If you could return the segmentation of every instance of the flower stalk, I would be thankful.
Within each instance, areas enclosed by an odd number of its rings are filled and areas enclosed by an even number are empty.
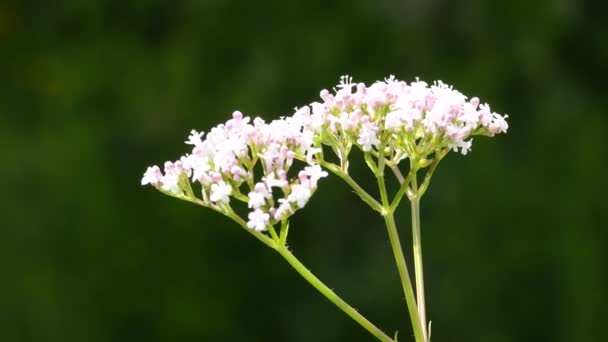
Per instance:
[[[387,342],[394,342],[394,340],[377,327],[347,303],[328,287],[311,272],[284,246],[280,246],[276,250],[301,276],[324,296],[365,329],[380,341]]]
[[[420,197],[418,191],[417,178],[415,173],[411,180],[411,190],[412,190],[410,198],[413,244],[414,265],[415,271],[416,292],[417,306],[419,321],[424,337],[424,341],[428,342],[428,335],[426,327],[426,311],[425,300],[424,277],[422,255],[422,247],[420,223]]]
[[[395,260],[399,273],[400,278],[406,301],[406,305],[408,310],[414,333],[415,339],[418,342],[425,342],[425,337],[423,327],[417,308],[416,300],[412,286],[400,241],[395,222],[393,213],[390,213],[384,216],[386,226]]]

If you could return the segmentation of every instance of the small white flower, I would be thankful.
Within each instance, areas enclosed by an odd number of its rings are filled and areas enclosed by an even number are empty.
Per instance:
[[[157,186],[161,184],[162,177],[162,173],[159,167],[155,165],[156,166],[148,167],[141,181],[141,185],[152,184],[150,185]]]
[[[309,187],[302,184],[297,184],[292,186],[292,191],[287,198],[288,202],[297,203],[299,208],[303,208],[312,195],[312,191]]]
[[[269,222],[270,216],[269,214],[264,212],[260,209],[256,209],[248,214],[249,221],[248,221],[246,226],[257,231],[262,231],[266,230],[266,228]]]
[[[248,206],[250,208],[258,209],[266,203],[266,200],[272,197],[265,184],[263,183],[257,183],[254,188],[254,190],[248,194],[249,199]]]
[[[274,172],[270,172],[267,176],[262,178],[262,179],[270,190],[273,187],[277,187],[282,188],[288,185],[288,184],[287,180],[276,176]]]
[[[311,121],[310,126],[311,124],[311,129],[315,132],[320,132],[323,126],[327,121],[327,109],[325,104],[317,102],[315,102],[310,105],[312,109]]]
[[[504,115],[504,117],[498,114],[494,113],[492,115],[492,121],[488,128],[489,131],[491,135],[498,133],[506,133],[508,128],[508,124],[505,119],[509,116]]]
[[[306,153],[306,162],[311,165],[314,164],[314,160],[315,156],[316,155],[323,151],[322,150],[321,148],[312,148],[312,147],[308,149]]]
[[[452,149],[454,152],[458,152],[460,148],[460,152],[462,155],[466,155],[471,149],[472,145],[472,139],[468,141],[459,140],[448,144],[448,147]]]
[[[338,86],[337,87],[338,89],[342,89],[346,88],[350,90],[354,85],[352,82],[352,77],[348,75],[344,75],[340,77],[340,82]]]
[[[390,112],[386,115],[385,120],[385,126],[383,126],[387,129],[391,129],[392,130],[403,126],[403,122],[404,120],[402,119],[403,115],[402,111],[398,110]]]
[[[272,143],[263,151],[264,152],[259,154],[260,158],[264,160],[265,164],[266,169],[272,169],[272,166],[275,161],[279,159],[280,155],[280,145],[277,143]]]
[[[170,174],[165,174],[165,175],[162,180],[162,186],[161,188],[166,191],[170,191],[176,194],[180,194],[182,192],[178,185],[179,180],[179,176],[177,174],[169,173]]]
[[[301,126],[306,126],[310,125],[310,108],[309,106],[305,106],[300,108],[295,107],[295,114],[294,112],[293,118],[299,122]]]
[[[275,220],[280,220],[284,218],[284,216],[286,216],[293,213],[293,210],[291,204],[287,199],[283,198],[282,198],[277,201],[280,203],[279,207],[275,210],[275,211],[273,216]]]
[[[196,130],[192,130],[190,135],[189,136],[187,141],[185,141],[186,144],[198,146],[202,146],[202,138],[204,134],[204,132],[197,132]]]
[[[193,171],[192,179],[200,181],[203,179],[208,178],[208,173],[211,169],[209,158],[205,157],[194,157],[194,155],[191,155],[190,165],[192,165]]]
[[[316,188],[318,180],[320,179],[328,176],[328,173],[321,168],[320,166],[315,164],[310,166],[305,167],[303,171],[302,171],[304,175],[308,176],[312,187]]]
[[[229,203],[229,196],[232,192],[232,188],[228,183],[227,185],[224,181],[220,181],[211,185],[211,189],[210,200],[217,203]]]
[[[162,185],[162,189],[166,191],[170,191],[176,194],[180,194],[184,191],[179,187],[179,182],[181,173],[180,168],[176,167],[174,163],[167,161],[164,166],[165,175],[163,176],[161,181]]]
[[[362,125],[357,142],[359,144],[362,146],[363,151],[371,151],[372,146],[377,147],[381,142],[378,136],[377,131],[378,133],[378,128],[376,124],[372,122],[367,122]]]

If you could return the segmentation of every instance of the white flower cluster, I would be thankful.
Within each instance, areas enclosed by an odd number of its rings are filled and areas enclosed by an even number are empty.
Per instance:
[[[344,76],[334,93],[324,90],[320,93],[322,103],[315,102],[299,110],[312,113],[312,122],[321,123],[322,129],[326,134],[324,140],[353,143],[366,152],[373,150],[377,152],[381,145],[385,147],[384,155],[396,155],[400,159],[408,157],[423,157],[447,147],[465,154],[471,149],[472,136],[477,135],[493,136],[494,134],[506,132],[508,128],[506,117],[492,112],[488,104],[481,104],[478,98],[474,97],[469,100],[463,94],[440,81],[430,86],[425,82],[418,80],[409,84],[396,80],[393,76],[368,86],[362,83],[354,84],[351,78]]]
[[[213,128],[203,140],[203,132],[192,131],[186,143],[193,146],[192,153],[181,157],[178,161],[164,163],[164,174],[158,166],[149,167],[141,180],[142,185],[150,184],[163,191],[179,196],[187,196],[191,192],[190,181],[200,183],[202,187],[202,199],[205,203],[216,205],[220,208],[229,204],[231,196],[246,203],[251,210],[248,216],[247,226],[258,231],[266,230],[268,226],[287,218],[305,205],[316,189],[318,180],[328,175],[319,165],[307,165],[291,180],[288,174],[296,156],[309,156],[310,161],[316,150],[312,148],[313,138],[311,130],[305,130],[297,116],[284,118],[267,123],[256,117],[251,124],[249,117],[245,117],[239,112],[235,112],[232,119]],[[244,183],[250,189],[247,197],[240,192]],[[254,170],[257,164],[261,165],[261,172]],[[254,180],[259,172],[262,176]]]
[[[425,82],[417,80],[409,84],[391,77],[368,86],[362,83],[355,84],[345,75],[333,93],[323,89],[320,94],[322,102],[315,102],[296,110],[295,114],[267,123],[258,117],[252,121],[237,111],[230,120],[213,128],[203,140],[203,132],[192,131],[186,143],[193,146],[192,153],[182,157],[177,161],[164,163],[164,174],[158,166],[149,167],[142,180],[142,185],[150,184],[162,191],[178,196],[193,196],[190,182],[199,182],[202,186],[202,202],[224,208],[229,205],[231,197],[246,203],[250,209],[247,227],[263,232],[267,227],[287,218],[306,204],[316,189],[318,180],[328,175],[318,164],[323,158],[321,144],[331,146],[344,164],[353,145],[377,158],[384,158],[395,165],[404,158],[421,159],[439,151],[455,150],[465,154],[471,149],[472,135],[490,136],[508,131],[506,116],[491,112],[489,105],[483,104],[475,97],[470,99],[439,80],[430,86]],[[308,165],[288,176],[295,159],[306,161]],[[248,187],[246,196],[240,191],[244,184]],[[255,165],[261,165],[261,172],[254,171]]]

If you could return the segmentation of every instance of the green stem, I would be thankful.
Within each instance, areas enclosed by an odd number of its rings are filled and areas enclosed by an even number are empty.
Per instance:
[[[418,307],[418,314],[420,319],[420,323],[424,336],[424,341],[428,341],[428,336],[426,328],[426,313],[425,302],[424,279],[423,271],[422,248],[420,226],[420,199],[418,191],[417,178],[415,173],[411,180],[412,197],[410,197],[412,222],[414,259],[416,288],[416,296]]]
[[[287,237],[289,230],[289,224],[287,220],[288,219],[282,219],[281,224],[280,237],[279,241],[281,246],[285,246],[286,244]]]
[[[396,177],[400,184],[402,184],[406,181],[405,180],[402,174],[397,165],[391,167],[391,169]]]
[[[434,160],[431,165],[424,178],[423,182],[418,190],[418,197],[422,199],[422,197],[426,191],[430,183],[431,178],[435,170],[440,162],[443,158],[447,154],[448,150],[443,150],[441,151],[436,153]]]
[[[295,270],[317,290],[349,316],[379,340],[385,342],[396,342],[392,338],[387,335],[342,299],[336,294],[302,264],[285,246],[289,225],[286,220],[282,221],[280,236],[277,235],[274,227],[270,226],[269,230],[273,238],[270,238],[261,232],[256,231],[247,227],[247,223],[228,206],[221,208],[215,205],[207,203],[191,195],[181,195],[165,192],[170,196],[212,209],[229,217],[239,224],[242,228],[272,249],[277,251]],[[354,180],[351,179],[355,185]]]
[[[411,178],[415,175],[415,170],[411,170],[405,179],[400,180],[400,187],[392,202],[391,201],[390,209],[394,212],[400,203],[404,195],[407,192]]]
[[[394,212],[389,206],[389,202],[384,177],[380,173],[377,178],[380,194],[385,211],[383,216],[386,224],[390,242],[399,273],[400,278],[406,301],[406,302],[416,341],[421,342],[425,341],[421,323],[417,309],[416,299],[414,293],[403,251],[394,218]]]
[[[383,209],[381,204],[375,199],[367,192],[355,181],[345,172],[339,167],[335,164],[323,161],[319,161],[320,165],[322,166],[344,180],[360,197],[364,202],[368,204],[371,208],[381,213]]]
[[[422,326],[417,309],[416,301],[405,259],[398,234],[393,213],[389,211],[384,217],[392,249],[399,273],[400,279],[404,293],[409,314],[414,332],[416,342],[424,342],[424,334],[422,328]]]
[[[394,342],[394,340],[383,332],[342,299],[321,281],[311,272],[284,246],[279,246],[276,250],[297,272],[322,294],[334,304],[379,340],[386,342]]]
[[[276,250],[276,245],[274,241],[266,235],[261,232],[256,231],[247,227],[247,223],[231,209],[225,210],[215,205],[208,204],[205,202],[195,197],[184,196],[180,195],[172,195],[169,193],[167,193],[173,197],[193,203],[213,210],[222,214],[229,217],[239,224],[243,229],[255,237],[269,247]]]

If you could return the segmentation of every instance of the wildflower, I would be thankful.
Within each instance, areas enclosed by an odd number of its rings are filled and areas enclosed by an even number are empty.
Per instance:
[[[181,168],[176,166],[177,162],[175,164],[169,161],[167,161],[164,166],[165,173],[161,181],[161,188],[166,191],[169,191],[175,194],[181,194],[182,190],[179,186],[179,182],[181,174],[183,173]]]
[[[198,146],[200,146],[202,145],[202,141],[201,139],[204,134],[204,132],[197,132],[196,130],[192,130],[190,135],[189,136],[187,141],[184,142],[187,144]]]
[[[231,197],[246,202],[249,209],[247,227],[261,231],[267,226],[292,215],[296,210],[304,207],[316,189],[318,180],[328,175],[317,165],[312,166],[314,156],[322,152],[319,145],[314,143],[315,135],[308,106],[293,116],[281,118],[267,123],[260,118],[250,119],[238,111],[234,112],[231,119],[214,127],[205,135],[195,130],[191,131],[185,143],[192,146],[192,152],[179,158],[176,162],[165,162],[164,174],[157,166],[148,168],[142,179],[142,185],[150,184],[178,195],[192,196],[191,183],[186,190],[181,188],[188,182],[201,184],[202,203],[230,205]],[[299,176],[291,180],[287,173],[294,167],[295,158],[307,161],[309,165],[299,166],[303,169],[293,171]],[[280,205],[274,208],[275,200]],[[249,187],[244,192],[241,187]],[[261,172],[253,172],[257,168]]]
[[[369,122],[367,115],[362,122],[357,143],[362,146],[362,151],[370,151],[372,148],[372,146],[377,147],[381,142],[378,136],[378,132],[379,128],[374,122]]]
[[[232,192],[232,187],[228,184],[223,181],[219,182],[211,185],[211,191],[210,200],[213,202],[229,203],[230,200],[229,197]]]
[[[153,186],[157,186],[161,184],[162,178],[162,173],[159,167],[157,166],[151,166],[153,167],[148,167],[141,181],[141,185],[152,184]]]
[[[236,110],[229,120],[212,128],[207,134],[192,129],[185,143],[192,146],[192,150],[174,162],[166,162],[163,171],[157,166],[148,167],[141,180],[142,185],[150,184],[163,191],[182,196],[193,196],[192,185],[184,182],[199,183],[202,203],[229,205],[231,196],[245,202],[250,210],[248,227],[259,230],[286,218],[305,205],[317,189],[318,181],[328,175],[320,166],[324,155],[322,144],[328,145],[336,153],[342,168],[347,171],[349,153],[354,145],[375,159],[384,158],[395,165],[404,159],[431,160],[431,154],[453,150],[465,155],[472,149],[472,136],[481,135],[491,136],[508,131],[507,117],[493,112],[487,104],[474,97],[470,99],[441,80],[430,84],[418,79],[408,84],[392,76],[368,86],[362,83],[353,83],[351,76],[343,76],[332,92],[323,89],[320,93],[321,101],[295,109],[295,114],[267,122],[257,117],[253,119]],[[304,161],[306,166],[293,162],[297,159]],[[297,165],[302,169],[292,170]]]
[[[287,199],[289,202],[296,203],[298,207],[303,208],[311,196],[312,192],[310,186],[303,184],[297,184],[292,187],[292,190]]]
[[[310,184],[314,187],[316,187],[319,179],[323,178],[328,176],[328,173],[322,169],[319,165],[313,165],[305,167],[303,171],[301,171],[302,174],[309,177]]]
[[[254,209],[256,210],[248,214],[249,221],[248,221],[246,226],[257,231],[262,231],[266,230],[266,228],[269,222],[270,216],[269,214],[264,212],[260,209]]]
[[[320,95],[322,102],[314,102],[309,105],[309,111],[302,107],[297,110],[301,113],[311,113],[309,121],[315,123],[313,132],[331,132],[330,136],[321,134],[324,138],[323,143],[333,146],[339,154],[349,149],[350,144],[354,144],[365,152],[371,152],[383,143],[392,149],[381,153],[422,158],[445,149],[452,149],[463,154],[470,152],[472,144],[471,136],[484,135],[491,136],[508,131],[507,116],[491,112],[489,105],[481,104],[477,96],[470,99],[449,85],[441,81],[437,81],[430,85],[418,79],[408,84],[391,76],[370,86],[360,83],[355,86],[350,77],[344,76],[333,93],[323,89]],[[337,155],[341,159],[345,156]]]
[[[254,191],[249,192],[248,196],[249,200],[248,205],[249,208],[259,209],[261,207],[266,204],[266,200],[272,198],[272,196],[268,190],[265,184],[260,182],[255,185]]]

